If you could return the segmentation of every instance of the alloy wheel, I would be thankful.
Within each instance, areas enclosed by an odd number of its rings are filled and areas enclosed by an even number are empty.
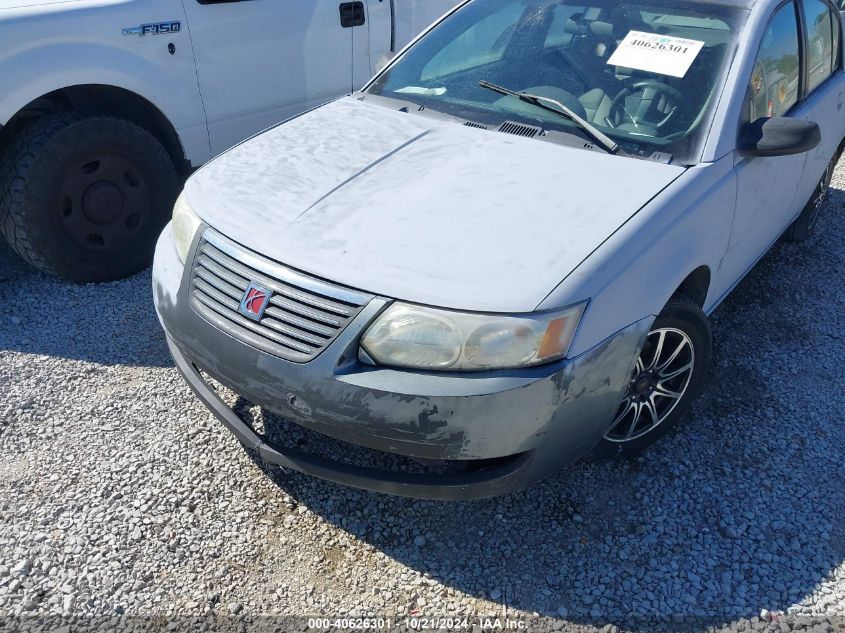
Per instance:
[[[663,423],[682,400],[689,386],[695,367],[695,354],[691,338],[684,331],[674,328],[658,328],[649,333],[638,358],[624,399],[620,405],[611,428],[604,436],[606,440],[618,443],[629,442],[645,436]]]

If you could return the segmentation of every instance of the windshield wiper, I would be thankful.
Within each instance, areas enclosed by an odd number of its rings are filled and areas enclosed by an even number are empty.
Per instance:
[[[568,107],[556,100],[546,97],[512,90],[481,79],[479,86],[503,95],[512,96],[524,102],[532,104],[571,120],[588,133],[590,137],[608,152],[616,155],[621,149],[619,145],[593,125],[578,115]]]

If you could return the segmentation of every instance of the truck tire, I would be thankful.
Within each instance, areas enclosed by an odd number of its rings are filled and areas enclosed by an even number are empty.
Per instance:
[[[17,134],[0,157],[0,231],[15,251],[26,261],[40,269],[72,282],[99,282],[123,279],[146,268],[151,262],[157,237],[170,217],[179,186],[179,178],[172,159],[160,142],[145,129],[125,120],[109,116],[83,116],[72,111],[47,115],[36,120]]]

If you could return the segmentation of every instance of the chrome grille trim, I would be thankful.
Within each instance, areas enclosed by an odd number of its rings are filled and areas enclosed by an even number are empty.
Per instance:
[[[272,261],[242,247],[211,229],[206,229],[201,239],[212,245],[225,254],[253,269],[261,271],[267,275],[278,280],[321,295],[360,307],[369,302],[374,296],[348,288],[334,285]]]
[[[207,228],[201,237],[192,262],[191,287],[192,307],[203,318],[232,335],[265,352],[296,362],[306,362],[315,358],[330,344],[373,297],[364,293],[332,284],[271,261],[238,245]],[[240,300],[250,283],[258,284],[274,292],[260,321],[254,321],[239,313]]]

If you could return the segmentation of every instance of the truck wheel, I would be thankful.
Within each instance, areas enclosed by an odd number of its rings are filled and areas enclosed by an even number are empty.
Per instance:
[[[25,260],[40,269],[72,282],[100,282],[125,278],[147,267],[151,261],[157,237],[168,220],[178,191],[179,180],[172,159],[159,141],[146,130],[128,121],[108,116],[85,117],[75,113],[57,113],[40,118],[18,133],[0,158],[0,230],[13,249]]]
[[[821,210],[824,204],[829,188],[834,170],[839,158],[838,152],[828,165],[822,177],[802,212],[784,233],[784,240],[791,242],[803,242],[811,236],[815,228]]]
[[[627,391],[615,415],[614,421],[603,437],[596,451],[598,455],[606,457],[630,457],[639,453],[676,425],[700,390],[705,380],[710,361],[712,336],[708,320],[696,303],[683,295],[675,295],[654,322],[636,362]]]

